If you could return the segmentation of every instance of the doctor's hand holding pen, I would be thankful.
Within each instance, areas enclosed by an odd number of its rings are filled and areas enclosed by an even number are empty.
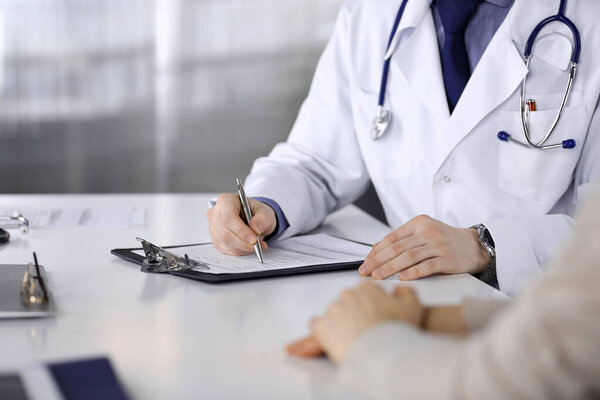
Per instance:
[[[209,232],[214,246],[222,253],[235,256],[247,255],[254,252],[253,246],[256,242],[258,235],[261,239],[273,233],[277,225],[277,221],[274,210],[266,204],[250,198],[248,200],[253,217],[250,222],[249,226],[244,222],[243,211],[238,194],[232,193],[225,193],[218,196],[216,205],[208,210],[206,214],[209,222]],[[261,247],[263,251],[267,249],[267,244],[261,240]]]
[[[359,269],[359,273],[363,276],[370,276],[375,280],[385,279],[397,273],[400,280],[413,280],[438,273],[447,274],[468,273],[475,274],[483,272],[487,268],[489,261],[489,254],[479,241],[479,236],[476,229],[455,228],[425,215],[419,215],[389,234],[374,246]]]

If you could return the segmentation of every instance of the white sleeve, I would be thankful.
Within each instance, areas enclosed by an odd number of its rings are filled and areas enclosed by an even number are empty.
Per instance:
[[[540,275],[543,265],[555,256],[558,250],[573,231],[573,219],[569,215],[558,213],[541,216],[532,216],[516,217],[490,221],[483,221],[494,239],[497,256],[496,263],[497,280],[501,291],[510,295],[514,295],[520,291],[523,285]],[[594,112],[572,183],[574,189],[572,199],[573,208],[584,201],[590,194],[600,187],[600,100]]]
[[[309,94],[303,105],[287,142],[277,145],[268,156],[257,160],[245,185],[248,195],[271,198],[277,202],[291,226],[283,233],[282,238],[310,230],[320,224],[327,214],[350,203],[366,190],[369,180],[355,136],[352,114],[350,80],[351,61],[348,48],[350,39],[349,20],[354,2],[348,2],[342,8],[337,20],[335,30],[318,64]]]
[[[510,306],[512,300],[493,298],[466,298],[462,305],[464,322],[468,332],[472,333],[483,329],[491,321]]]
[[[547,273],[532,286],[497,319],[483,331],[463,341],[424,333],[403,323],[390,323],[373,328],[359,338],[341,365],[340,378],[343,385],[371,397],[381,399],[402,397],[413,399],[425,398],[438,399],[571,399],[598,398],[600,394],[600,320],[600,293],[597,287],[600,280],[600,248],[596,239],[600,236],[600,197],[595,197],[579,219],[575,237]]]

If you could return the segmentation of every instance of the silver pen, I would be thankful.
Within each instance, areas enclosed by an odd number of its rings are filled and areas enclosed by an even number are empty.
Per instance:
[[[244,190],[241,180],[238,178],[236,178],[236,181],[238,189],[238,193],[240,200],[244,213],[246,220],[246,224],[250,227],[250,222],[252,218],[252,214],[250,208],[249,203]],[[263,263],[263,255],[261,245],[261,240],[259,236],[257,236],[256,241],[254,245],[254,249],[257,256],[260,262]]]

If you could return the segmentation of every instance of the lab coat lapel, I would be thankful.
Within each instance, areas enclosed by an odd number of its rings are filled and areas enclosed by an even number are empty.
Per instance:
[[[523,58],[513,42],[510,26],[511,11],[492,39],[469,80],[454,111],[443,130],[440,140],[445,141],[446,145],[439,148],[442,153],[437,155],[441,164],[458,143],[476,127],[478,123],[503,102],[518,88],[527,71]],[[497,132],[482,132],[482,133],[496,136]]]
[[[416,0],[407,2],[406,15],[408,17],[404,27],[406,31],[397,33],[395,40],[390,48],[392,74],[394,73],[393,69],[397,68],[404,77],[410,89],[410,97],[418,99],[432,115],[437,123],[441,125],[447,121],[450,115],[443,81],[438,42],[429,0]],[[407,28],[417,28],[412,33],[406,32]]]

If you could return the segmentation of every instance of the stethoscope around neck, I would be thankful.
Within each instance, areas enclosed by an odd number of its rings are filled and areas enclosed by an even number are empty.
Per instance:
[[[557,148],[572,149],[577,145],[574,139],[566,139],[560,143],[547,144],[548,140],[554,131],[560,119],[569,96],[579,60],[581,48],[580,34],[574,23],[565,16],[566,0],[561,0],[558,13],[543,20],[533,29],[527,41],[524,53],[525,63],[528,71],[522,81],[520,99],[520,115],[522,131],[525,143],[515,139],[505,131],[500,131],[497,135],[498,139],[505,142],[512,142],[524,147],[544,150]],[[573,36],[574,43],[572,50],[566,87],[561,102],[559,110],[551,126],[543,138],[537,142],[532,139],[530,123],[530,113],[536,111],[535,99],[527,99],[526,93],[527,79],[529,72],[529,66],[535,40],[543,28],[551,22],[559,22],[565,24],[570,30]],[[396,16],[386,51],[387,56],[384,63],[376,115],[372,123],[371,136],[372,140],[378,140],[384,135],[391,121],[391,112],[385,108],[385,99],[391,56],[389,52],[408,0],[403,0]]]

